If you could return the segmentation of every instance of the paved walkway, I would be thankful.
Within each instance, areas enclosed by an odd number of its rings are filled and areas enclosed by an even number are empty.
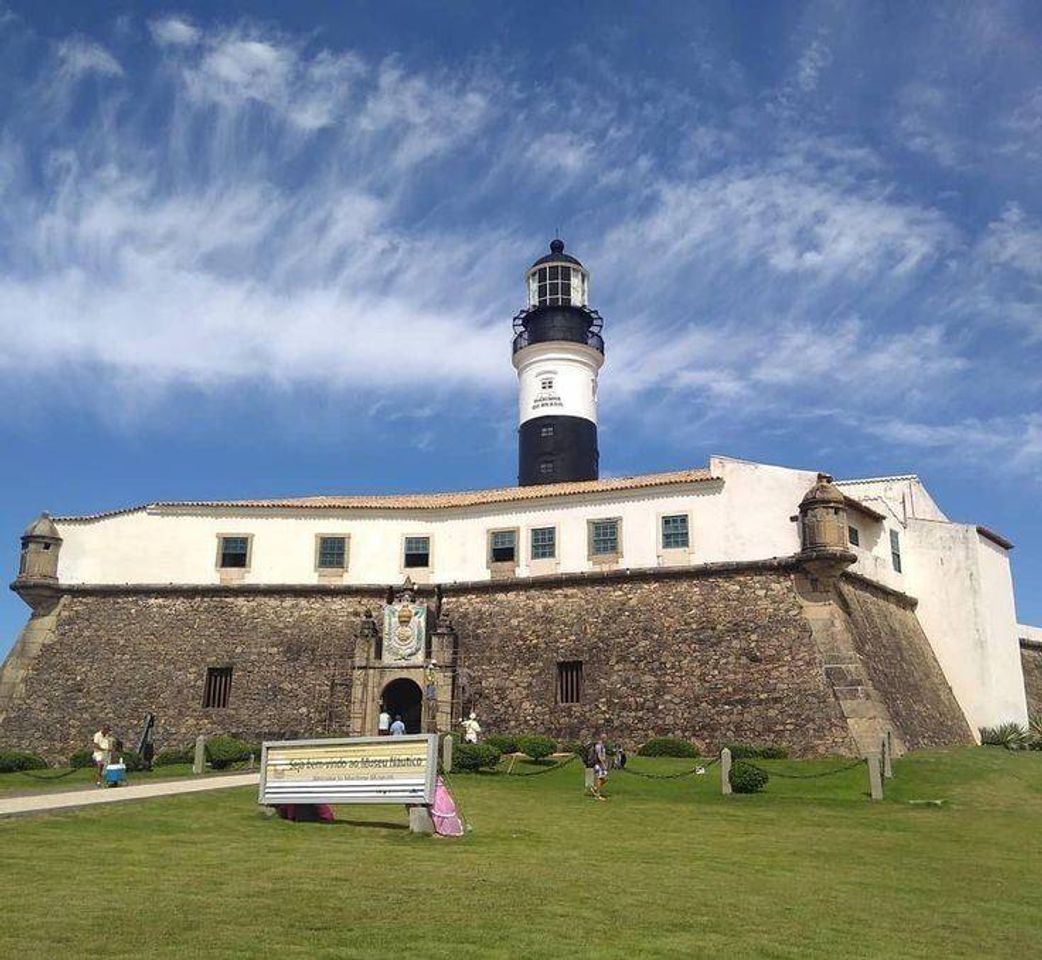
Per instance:
[[[112,788],[94,788],[45,794],[25,795],[7,798],[0,797],[0,817],[22,814],[27,814],[113,803],[130,800],[175,795],[258,784],[259,773],[250,773],[200,777],[182,780],[169,780]]]

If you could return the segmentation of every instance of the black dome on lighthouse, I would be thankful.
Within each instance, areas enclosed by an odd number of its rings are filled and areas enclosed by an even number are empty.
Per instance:
[[[583,267],[582,263],[576,258],[568,254],[564,253],[565,243],[559,239],[554,239],[550,244],[550,253],[538,259],[531,265],[530,269],[544,264],[553,263],[568,263]]]

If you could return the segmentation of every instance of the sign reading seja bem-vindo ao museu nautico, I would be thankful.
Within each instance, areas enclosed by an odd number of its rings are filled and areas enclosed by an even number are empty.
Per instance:
[[[262,749],[259,803],[265,805],[316,803],[342,804],[355,803],[428,804],[433,801],[437,764],[437,734],[393,737],[371,737],[265,742]]]

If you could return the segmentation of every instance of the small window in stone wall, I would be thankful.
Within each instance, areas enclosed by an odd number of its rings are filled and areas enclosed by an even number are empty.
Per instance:
[[[853,526],[848,526],[848,537],[850,545],[855,546],[860,546],[859,532],[857,528]]]
[[[583,661],[566,661],[557,663],[557,704],[576,704],[581,702],[583,682]]]
[[[212,667],[207,669],[206,685],[205,683],[203,708],[226,708],[229,702],[232,674],[232,667]]]

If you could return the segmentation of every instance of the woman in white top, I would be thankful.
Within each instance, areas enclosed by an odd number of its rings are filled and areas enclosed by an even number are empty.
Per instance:
[[[113,741],[108,724],[103,724],[100,730],[93,735],[93,752],[92,756],[96,771],[96,786],[101,786],[105,767],[111,760]]]

